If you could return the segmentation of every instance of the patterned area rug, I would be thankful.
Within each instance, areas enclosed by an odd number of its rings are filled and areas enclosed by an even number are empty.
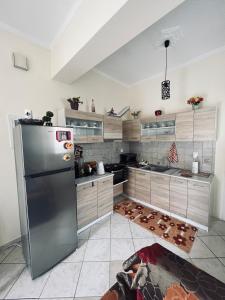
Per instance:
[[[144,206],[131,200],[127,199],[122,201],[118,203],[114,206],[114,211],[133,221],[135,223],[152,232],[160,237],[165,240],[175,245],[189,254],[195,240],[195,236],[197,232],[197,228],[191,225],[164,214],[160,212]]]

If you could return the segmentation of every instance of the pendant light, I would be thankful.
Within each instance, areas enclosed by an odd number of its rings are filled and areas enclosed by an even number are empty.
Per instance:
[[[162,100],[166,100],[170,98],[170,81],[166,79],[167,75],[167,48],[168,48],[170,44],[170,40],[165,40],[164,45],[164,46],[166,50],[166,58],[165,75],[165,79],[161,84],[161,90],[162,96]]]

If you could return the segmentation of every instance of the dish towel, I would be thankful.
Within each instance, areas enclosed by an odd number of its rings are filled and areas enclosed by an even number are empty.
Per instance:
[[[168,161],[171,163],[177,163],[178,161],[178,156],[175,142],[173,142],[170,148],[168,157]]]

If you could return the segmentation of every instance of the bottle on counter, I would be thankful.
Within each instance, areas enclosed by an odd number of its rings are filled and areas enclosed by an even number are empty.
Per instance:
[[[95,106],[94,99],[92,99],[91,110],[91,112],[95,112]]]

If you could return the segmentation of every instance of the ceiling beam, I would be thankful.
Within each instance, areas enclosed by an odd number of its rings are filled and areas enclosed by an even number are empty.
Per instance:
[[[67,83],[71,83],[80,77],[132,39],[176,7],[185,0],[112,0],[85,0],[80,5],[67,28],[51,49],[51,65],[52,77],[57,80]]]

